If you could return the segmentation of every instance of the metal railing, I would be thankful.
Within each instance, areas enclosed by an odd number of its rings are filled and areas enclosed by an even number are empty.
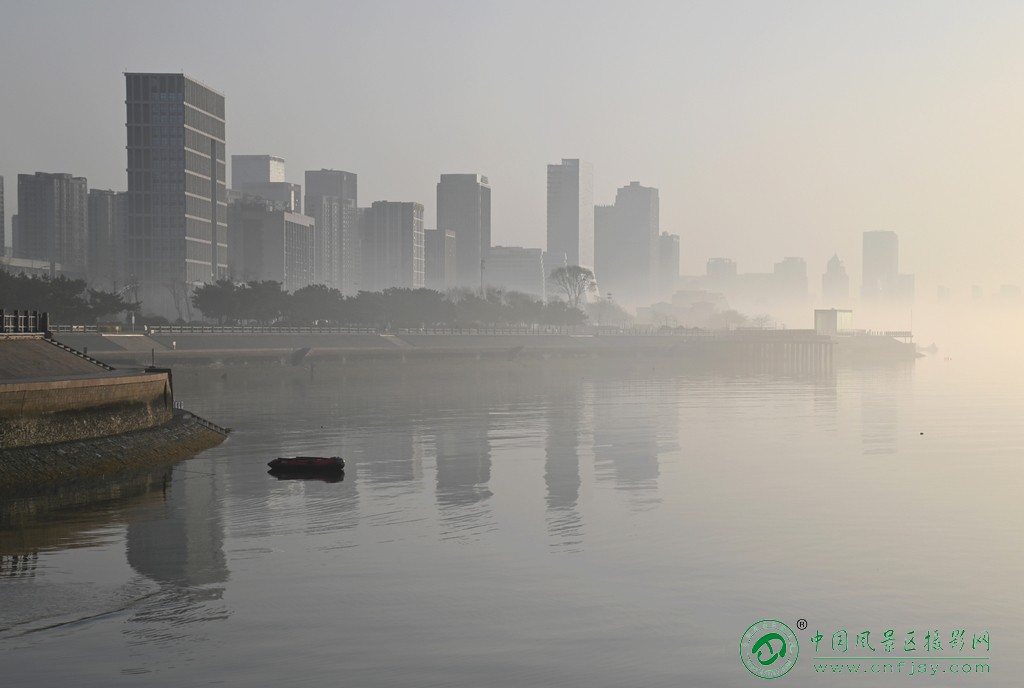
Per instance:
[[[47,332],[49,324],[49,316],[47,312],[31,311],[22,311],[16,310],[12,311],[0,310],[0,334],[43,333]]]

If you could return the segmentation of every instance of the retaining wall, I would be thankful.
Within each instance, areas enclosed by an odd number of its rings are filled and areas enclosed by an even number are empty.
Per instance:
[[[159,426],[171,420],[173,404],[169,375],[165,372],[144,373],[124,372],[58,380],[22,380],[0,383],[0,448],[26,447],[102,437]]]

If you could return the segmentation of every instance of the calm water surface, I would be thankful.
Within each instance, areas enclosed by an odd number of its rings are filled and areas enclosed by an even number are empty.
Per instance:
[[[817,378],[683,372],[637,362],[597,374],[582,363],[446,363],[435,371],[380,365],[361,371],[291,369],[177,369],[176,394],[194,411],[236,429],[226,444],[143,480],[127,480],[102,494],[4,503],[0,534],[0,669],[4,686],[734,686],[757,684],[737,660],[740,634],[757,619],[807,620],[798,665],[779,685],[898,685],[909,677],[815,676],[810,635],[820,629],[826,646],[834,630],[872,630],[874,646],[885,629],[949,632],[957,628],[991,632],[991,675],[912,677],[930,685],[1019,685],[1024,674],[1022,505],[1024,429],[1019,366],[997,368],[937,356],[907,366],[842,370]],[[279,455],[342,452],[351,465],[342,482],[280,481],[266,475],[265,461]]]

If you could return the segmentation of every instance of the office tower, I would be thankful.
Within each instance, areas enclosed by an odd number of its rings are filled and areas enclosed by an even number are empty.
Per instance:
[[[144,311],[179,319],[190,313],[189,302],[193,286],[227,277],[227,210],[225,146],[225,96],[184,74],[150,73],[126,73],[128,210],[126,228],[126,280],[137,282]]]
[[[4,204],[4,180],[3,176],[0,176],[0,257],[3,257],[6,253],[5,209]]]
[[[546,298],[546,277],[542,249],[534,248],[492,246],[486,272],[486,285],[502,288],[506,291],[520,292],[542,300]]]
[[[424,253],[423,204],[404,202],[377,201],[362,213],[362,247],[363,291],[381,291],[388,288],[421,288],[425,286]]]
[[[445,232],[453,231],[456,238],[456,270],[455,281],[458,286],[479,288],[483,281],[491,238],[491,192],[487,177],[475,174],[442,174],[436,188],[438,230]]]
[[[285,182],[285,162],[283,158],[267,155],[232,155],[232,190],[247,195],[272,201],[278,209],[296,213],[302,213],[302,185]]]
[[[578,265],[590,269],[594,269],[594,229],[593,174],[590,164],[577,159],[563,159],[561,164],[552,164],[547,166],[547,250],[556,264]]]
[[[355,295],[361,288],[361,277],[360,240],[357,199],[357,174],[345,171],[323,169],[305,172],[305,213],[314,219],[316,226],[316,283],[339,289],[346,295]]]
[[[18,220],[16,241],[19,252],[13,257],[49,262],[51,277],[56,276],[58,263],[64,275],[71,277],[85,277],[88,257],[88,192],[86,179],[63,173],[46,173],[38,172],[33,175],[18,174]]]
[[[641,186],[637,181],[618,190],[614,207],[601,206],[594,209],[594,226],[595,274],[602,293],[613,293],[617,302],[633,306],[647,305],[656,300],[659,244],[660,203],[658,189]]]
[[[808,284],[806,264],[805,259],[798,257],[787,257],[774,265],[773,272],[775,279],[776,294],[784,300],[797,301],[806,299],[808,292]]]
[[[849,300],[849,278],[844,265],[836,254],[828,261],[826,271],[822,277],[822,300],[825,305],[845,305]]]
[[[594,207],[594,271],[600,293],[606,296],[609,291],[614,292],[614,288],[609,285],[614,284],[617,267],[615,263],[616,259],[616,248],[620,239],[618,230],[617,209],[613,204]],[[604,284],[607,275],[608,284]]]
[[[284,290],[292,292],[314,284],[315,264],[315,230],[313,218],[281,209],[273,202],[248,196],[234,201],[229,208],[229,261],[232,279],[243,282],[272,280],[282,283]]]
[[[283,158],[269,155],[231,155],[232,175],[232,188],[241,189],[244,184],[251,184],[285,182],[285,162]]]
[[[676,286],[680,272],[680,236],[663,232],[659,236],[658,285],[658,295],[661,300],[670,300],[676,290]]]
[[[89,229],[88,252],[88,278],[94,288],[117,291],[125,286],[124,275],[124,262],[125,226],[127,203],[127,193],[108,190],[90,189],[88,193],[88,225]]]
[[[710,291],[728,294],[734,290],[737,284],[737,267],[734,261],[728,258],[711,258],[707,261],[706,268],[706,286]]]
[[[892,298],[897,290],[899,254],[898,235],[891,231],[868,231],[863,233],[862,274],[862,298],[873,299]]]
[[[425,269],[425,284],[426,288],[444,292],[455,285],[457,247],[455,231],[433,229],[424,231]]]

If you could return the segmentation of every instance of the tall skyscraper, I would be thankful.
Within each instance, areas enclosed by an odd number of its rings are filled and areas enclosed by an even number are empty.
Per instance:
[[[836,254],[827,263],[826,271],[822,277],[822,299],[824,304],[828,306],[839,306],[847,304],[849,300],[849,278],[844,265]]]
[[[680,272],[680,236],[663,232],[659,236],[658,285],[658,298],[662,300],[670,300],[675,293]]]
[[[18,174],[18,222],[16,242],[19,252],[13,257],[50,262],[50,276],[56,276],[58,264],[65,275],[84,278],[88,259],[88,199],[87,179],[64,173],[46,173],[38,172],[33,175]]]
[[[5,256],[6,252],[5,210],[4,203],[4,180],[3,176],[0,176],[0,257]]]
[[[578,265],[590,269],[594,269],[594,228],[593,173],[589,163],[576,159],[563,159],[561,164],[552,164],[547,166],[547,251],[552,259],[549,264],[561,264],[563,259],[567,265]]]
[[[479,287],[482,283],[491,242],[491,191],[487,177],[475,174],[442,174],[436,188],[438,230],[444,232],[453,231],[456,238],[456,285],[464,287]]]
[[[658,189],[641,186],[637,181],[618,189],[615,205],[595,208],[595,272],[602,294],[613,293],[617,302],[631,306],[646,306],[656,300],[659,246],[660,203]]]
[[[898,235],[891,231],[868,231],[863,233],[862,272],[862,297],[866,299],[879,299],[892,297],[897,290],[899,255]]]
[[[181,73],[126,73],[128,208],[126,230],[126,278],[137,283],[143,310],[174,318],[184,318],[189,311],[188,303],[193,286],[227,277],[227,211],[224,95]]]
[[[127,193],[108,190],[90,189],[88,195],[88,224],[89,230],[88,253],[88,275],[90,283],[95,287],[110,290],[117,290],[124,286],[124,264],[125,226],[127,203]]]
[[[798,257],[786,257],[781,261],[775,264],[773,272],[777,296],[787,302],[798,302],[806,299],[808,291],[807,272],[805,259]]]
[[[285,182],[285,162],[283,158],[270,155],[231,155],[232,173],[232,188],[241,190],[243,184],[254,183],[266,183]]]
[[[425,271],[425,284],[426,288],[441,292],[455,286],[456,262],[457,250],[455,232],[434,229],[424,231]]]
[[[315,282],[339,289],[346,295],[355,295],[361,288],[361,251],[357,197],[357,174],[345,171],[323,169],[305,172],[305,202],[306,214],[314,218],[316,229],[316,267]]]
[[[364,291],[380,291],[392,287],[409,288],[421,288],[425,286],[424,232],[423,223],[423,205],[419,203],[378,201],[362,213],[363,235],[362,279]]]

